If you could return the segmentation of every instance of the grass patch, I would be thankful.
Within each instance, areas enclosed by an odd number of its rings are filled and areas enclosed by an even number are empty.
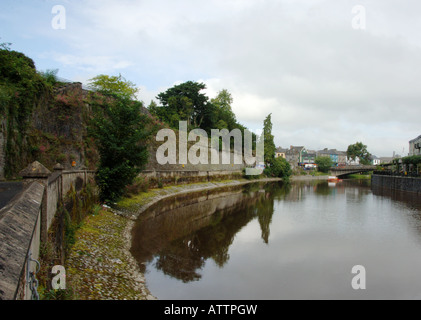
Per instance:
[[[347,176],[347,178],[352,179],[371,179],[371,173],[367,173],[369,174],[351,174]]]

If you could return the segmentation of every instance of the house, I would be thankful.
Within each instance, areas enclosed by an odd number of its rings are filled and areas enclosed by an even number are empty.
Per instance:
[[[356,159],[348,158],[347,161],[347,165],[360,165],[360,158],[358,157],[354,158]]]
[[[380,160],[380,164],[387,164],[391,163],[394,158],[395,157],[380,157],[379,160]]]
[[[314,164],[315,162],[316,155],[316,151],[310,150],[303,149],[301,163],[306,164]]]
[[[409,141],[409,156],[417,155],[421,155],[421,135],[414,139]]]
[[[374,155],[371,155],[370,160],[371,160],[371,164],[374,165],[380,165],[381,163],[381,159]]]
[[[347,156],[347,152],[345,151],[337,151],[338,153],[338,166],[343,166],[347,165],[348,158]]]
[[[305,149],[303,146],[290,146],[290,148],[288,149],[284,149],[285,151],[285,158],[290,164],[292,168],[296,168],[302,160],[303,156],[303,151],[304,153]],[[280,154],[282,153],[281,151]]]
[[[284,149],[280,147],[276,149],[275,154],[275,158],[281,157],[285,159],[286,159],[286,155],[287,149]]]

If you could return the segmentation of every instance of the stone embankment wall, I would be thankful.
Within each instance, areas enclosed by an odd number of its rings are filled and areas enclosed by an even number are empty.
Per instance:
[[[381,187],[392,190],[398,190],[410,192],[421,193],[421,178],[409,177],[397,176],[379,175],[373,174],[371,182],[373,186]]]
[[[149,183],[149,187],[156,187],[174,184],[181,184],[192,183],[205,182],[219,180],[223,180],[238,179],[242,177],[242,171],[229,171],[231,170],[223,171],[219,170],[213,171],[185,170],[144,170],[140,175],[148,179]]]
[[[49,230],[57,216],[58,204],[63,201],[65,196],[71,188],[79,189],[87,183],[93,181],[94,172],[85,170],[64,171],[59,167],[52,173],[39,163],[35,162],[21,172],[24,179],[24,190],[7,204],[0,212],[0,300],[33,299],[31,290],[30,272],[36,273],[41,242],[47,241]]]

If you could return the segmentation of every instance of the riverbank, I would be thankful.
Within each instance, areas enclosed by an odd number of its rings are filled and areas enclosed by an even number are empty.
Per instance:
[[[75,242],[70,251],[65,267],[66,267],[68,286],[72,292],[73,298],[79,300],[152,300],[156,299],[148,290],[144,276],[130,252],[131,240],[131,231],[138,216],[152,205],[168,197],[193,192],[209,190],[229,186],[236,186],[259,182],[282,181],[278,178],[267,178],[265,179],[245,179],[189,184],[170,186],[159,189],[152,189],[121,201],[113,208],[104,208],[94,215],[88,216],[75,234]]]
[[[328,175],[319,176],[305,175],[296,175],[290,177],[290,181],[307,181],[322,180],[322,181],[330,179]]]

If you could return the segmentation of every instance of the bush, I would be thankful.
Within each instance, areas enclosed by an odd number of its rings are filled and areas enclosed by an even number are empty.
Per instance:
[[[318,168],[318,170],[324,173],[327,173],[333,165],[333,163],[330,157],[328,156],[319,156],[321,157],[316,157],[315,162],[317,164]]]
[[[278,177],[282,178],[287,179],[291,176],[292,172],[290,164],[284,158],[280,157],[273,159],[271,166],[266,168],[265,169],[264,171],[265,175],[272,177]]]
[[[126,188],[126,195],[130,197],[138,194],[142,192],[147,192],[149,188],[149,181],[146,177],[142,176],[139,176],[135,178],[132,184],[128,185]]]
[[[119,200],[124,193],[128,185],[132,184],[134,180],[147,163],[148,159],[147,142],[149,134],[145,129],[148,120],[146,116],[141,113],[142,102],[137,101],[133,101],[126,96],[114,95],[110,95],[108,101],[101,100],[101,96],[97,96],[99,100],[94,97],[93,104],[98,103],[95,107],[99,107],[89,129],[92,136],[96,141],[100,157],[100,162],[97,172],[96,179],[100,192],[100,199],[104,202],[115,202]]]

